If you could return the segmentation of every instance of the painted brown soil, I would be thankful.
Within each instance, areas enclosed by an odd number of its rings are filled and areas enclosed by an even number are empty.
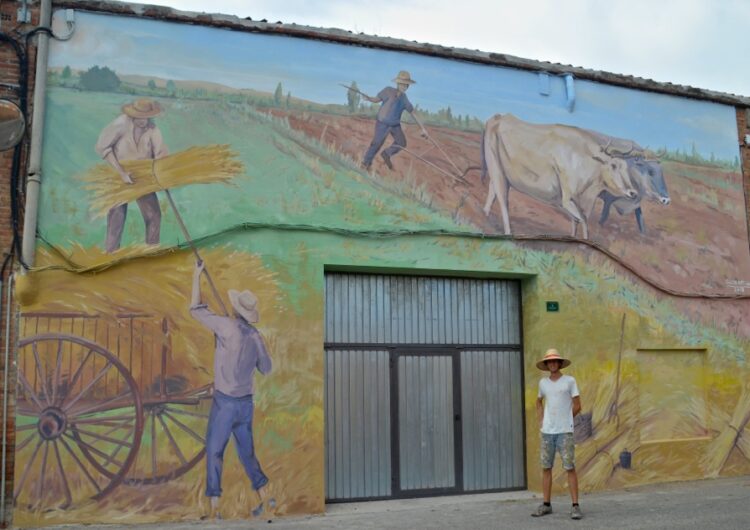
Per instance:
[[[601,227],[598,222],[603,204],[599,201],[589,222],[591,239],[603,245],[646,278],[675,291],[708,294],[733,294],[735,290],[726,284],[728,280],[750,280],[750,257],[739,174],[717,169],[665,161],[663,166],[672,201],[668,207],[646,201],[642,205],[646,227],[646,234],[639,233],[633,214],[621,216],[612,207],[609,220]],[[485,233],[504,233],[499,205],[495,203],[488,218],[483,211],[488,184],[481,181],[479,171],[472,169],[465,176],[468,185],[458,184],[445,174],[403,151],[393,158],[394,170],[388,170],[380,156],[375,157],[371,172],[377,178],[392,182],[403,181],[426,190],[433,208],[452,215],[457,220],[470,223]],[[375,121],[370,118],[297,111],[272,110],[275,115],[286,117],[293,128],[334,147],[357,161],[361,159],[372,137]],[[529,235],[570,235],[571,224],[567,215],[554,207],[515,191],[510,192],[510,216],[513,233]],[[430,126],[429,132],[459,169],[480,166],[480,133]],[[457,173],[440,151],[420,135],[417,125],[404,125],[409,150],[446,171]],[[707,184],[716,180],[734,183],[725,189]]]

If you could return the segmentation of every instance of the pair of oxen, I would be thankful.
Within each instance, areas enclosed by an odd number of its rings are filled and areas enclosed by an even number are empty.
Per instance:
[[[571,126],[530,124],[510,114],[493,116],[487,121],[482,140],[482,178],[489,178],[489,187],[484,212],[489,215],[495,199],[499,202],[505,234],[511,234],[508,199],[510,188],[567,212],[571,220],[571,235],[575,237],[580,223],[584,240],[589,238],[589,221],[597,199],[602,199],[604,203],[599,224],[606,222],[612,205],[621,215],[634,213],[640,233],[646,231],[640,202],[645,198],[667,206],[671,202],[660,162],[648,156],[645,150],[634,142]]]

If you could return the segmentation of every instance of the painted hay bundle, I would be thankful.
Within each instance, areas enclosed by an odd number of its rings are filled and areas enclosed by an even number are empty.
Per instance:
[[[593,411],[593,436],[576,449],[576,459],[582,491],[591,491],[605,487],[619,464],[619,456],[622,451],[627,450],[633,451],[637,442],[633,438],[634,433],[632,421],[637,417],[638,394],[635,386],[626,383],[620,385],[617,400],[618,415],[631,420],[621,422],[610,416],[609,411],[611,400],[615,398],[614,385],[603,385],[597,399],[596,405]],[[611,399],[604,397],[608,389],[610,393]]]
[[[606,488],[615,471],[620,464],[620,454],[626,450],[633,451],[633,437],[625,433],[620,433],[604,447],[599,450],[591,460],[587,462],[584,466],[580,466],[579,474],[585,478],[585,491],[588,492],[600,490]]]
[[[121,165],[131,176],[135,184],[126,184],[115,170],[107,163],[99,164],[81,177],[85,188],[92,193],[91,209],[96,217],[103,217],[111,208],[120,204],[131,202],[149,193],[191,184],[205,184],[220,183],[227,184],[245,169],[236,152],[232,151],[228,145],[194,146],[158,160],[121,161]]]
[[[703,462],[705,472],[708,476],[715,477],[721,472],[735,446],[739,446],[747,457],[746,451],[750,450],[750,444],[746,440],[749,435],[745,430],[750,422],[750,387],[745,386],[730,421],[713,440],[707,448]],[[742,437],[743,444],[738,443]]]

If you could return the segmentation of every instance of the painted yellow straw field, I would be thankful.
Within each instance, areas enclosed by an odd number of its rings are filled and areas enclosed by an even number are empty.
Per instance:
[[[257,325],[266,342],[274,363],[273,372],[265,377],[256,374],[255,442],[261,463],[273,486],[272,490],[279,503],[278,513],[308,513],[323,510],[323,466],[322,357],[314,344],[322,344],[322,330],[313,316],[321,302],[313,289],[297,293],[293,310],[279,278],[265,267],[260,257],[228,248],[202,249],[203,257],[221,294],[232,288],[251,290],[258,298],[260,321]],[[42,311],[50,313],[79,312],[113,318],[117,313],[134,312],[168,317],[170,321],[171,351],[167,377],[184,377],[189,388],[197,388],[213,381],[214,335],[193,319],[188,311],[194,262],[193,255],[186,251],[166,254],[160,257],[129,261],[112,269],[104,276],[52,270],[36,274],[38,283],[32,286],[23,312]],[[83,501],[66,510],[54,509],[34,510],[20,503],[14,521],[21,526],[33,526],[77,520],[84,523],[125,518],[133,522],[199,518],[205,510],[205,470],[202,462],[182,477],[157,485],[133,487],[122,484],[101,502]],[[228,518],[247,518],[256,499],[231,444],[226,451],[221,514]],[[67,258],[80,264],[90,265],[110,259],[99,250],[75,247]],[[61,257],[41,250],[38,263],[41,267],[62,263]],[[34,333],[55,332],[57,324],[52,319],[48,325],[45,319]],[[218,314],[219,309],[204,282],[204,299]],[[17,465],[22,470],[29,458],[29,449],[17,454]],[[137,359],[133,363],[135,380],[142,379],[141,364]],[[51,471],[46,481],[53,490],[58,477]],[[38,474],[31,473],[29,487],[35,491]],[[75,463],[69,463],[72,473],[71,485],[76,484]],[[141,450],[148,450],[149,438],[146,430]],[[290,326],[308,333],[288,333]],[[184,432],[175,431],[175,436],[186,437]],[[168,459],[175,455],[161,455]]]

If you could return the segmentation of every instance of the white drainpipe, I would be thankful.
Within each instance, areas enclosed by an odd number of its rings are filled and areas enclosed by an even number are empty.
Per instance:
[[[33,112],[28,174],[26,188],[26,200],[22,244],[22,252],[23,262],[29,266],[33,266],[35,259],[37,222],[38,218],[38,206],[42,173],[41,164],[46,96],[48,51],[49,47],[49,35],[43,31],[37,35],[37,49],[36,70],[33,103]],[[51,28],[52,0],[42,0],[39,25],[46,28]]]

